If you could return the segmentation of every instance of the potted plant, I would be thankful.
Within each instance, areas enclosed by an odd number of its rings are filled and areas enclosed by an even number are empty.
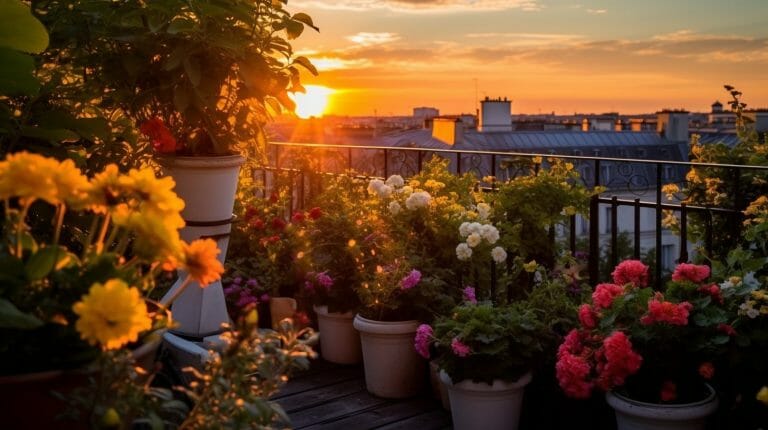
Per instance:
[[[176,293],[179,293],[194,280],[205,286],[218,278],[224,269],[216,258],[218,251],[212,240],[199,240],[188,244],[179,238],[178,228],[183,224],[180,214],[183,203],[173,192],[173,181],[169,178],[156,179],[151,169],[133,170],[121,175],[113,164],[89,180],[76,168],[71,160],[60,161],[25,152],[11,154],[0,163],[0,198],[2,202],[3,240],[0,244],[3,289],[0,293],[1,351],[3,368],[2,401],[9,408],[5,418],[15,425],[47,426],[64,406],[47,393],[50,387],[68,392],[71,383],[83,384],[89,373],[100,372],[99,384],[84,407],[89,413],[82,418],[93,425],[116,409],[127,418],[150,412],[135,402],[135,395],[150,397],[145,381],[126,363],[147,349],[146,343],[157,345],[150,333],[169,325],[168,307],[176,295],[158,303],[146,299],[161,271],[184,267],[189,274]],[[74,239],[67,219],[86,216],[92,220],[90,228]],[[47,208],[54,209],[53,227],[34,224],[36,216]],[[30,415],[24,402],[35,402],[31,396],[35,393],[43,403],[38,406],[39,414]],[[78,375],[72,369],[82,369],[93,362],[94,370]],[[122,381],[114,390],[107,388],[118,380]]]
[[[626,260],[618,265],[613,273],[613,282],[596,285],[590,301],[579,308],[580,326],[569,333],[558,350],[557,376],[562,388],[567,395],[577,398],[588,398],[594,389],[605,390],[608,403],[615,409],[619,428],[634,428],[638,425],[659,425],[666,419],[689,422],[688,428],[704,428],[707,417],[718,408],[718,399],[709,382],[723,354],[736,335],[727,311],[726,296],[718,284],[709,281],[710,270],[709,266],[681,263],[676,268],[670,281],[661,292],[648,287],[648,267],[636,260]]]

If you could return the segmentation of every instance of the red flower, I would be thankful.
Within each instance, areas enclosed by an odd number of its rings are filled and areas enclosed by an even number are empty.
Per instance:
[[[669,402],[675,400],[677,397],[677,388],[675,383],[671,381],[665,381],[662,386],[660,393],[660,397],[662,401]]]
[[[320,207],[313,207],[309,212],[309,217],[314,220],[319,219],[322,215],[322,211]]]
[[[672,281],[688,281],[696,283],[704,282],[703,281],[710,276],[710,268],[705,265],[697,265],[685,263],[681,263],[676,267],[672,277]]]
[[[285,229],[286,225],[285,221],[280,218],[277,217],[272,220],[271,225],[274,230],[276,230],[281,231]]]
[[[614,299],[624,293],[623,287],[614,284],[605,283],[597,285],[592,295],[592,299],[595,306],[598,310],[600,309],[609,308],[612,304]]]
[[[303,222],[305,218],[304,214],[301,212],[294,212],[291,218],[291,221],[294,223],[298,224]]]
[[[667,323],[673,325],[687,325],[689,313],[693,307],[689,302],[685,301],[677,304],[663,300],[663,296],[658,292],[656,297],[648,301],[648,313],[639,319],[642,325],[650,325],[656,323]]]
[[[587,329],[592,329],[596,327],[596,314],[592,308],[589,304],[582,304],[579,308],[578,314],[579,320],[582,326]]]
[[[626,378],[638,371],[642,363],[642,357],[632,349],[632,344],[626,334],[620,331],[615,331],[603,341],[603,347],[595,353],[598,357],[598,378],[597,383],[599,387],[606,391],[618,386],[623,385]]]
[[[620,285],[632,284],[636,287],[646,287],[648,284],[648,267],[639,260],[626,260],[617,265],[612,274],[614,283]]]
[[[264,221],[258,218],[254,218],[250,220],[249,225],[255,229],[258,230],[262,230],[264,227]]]
[[[270,203],[275,203],[278,201],[279,197],[277,193],[276,192],[272,192],[270,195],[269,199]]]
[[[155,151],[162,154],[172,153],[176,151],[177,145],[176,141],[162,120],[162,119],[156,117],[142,123],[140,127],[140,131],[151,139],[152,144]]]
[[[711,296],[712,300],[720,304],[724,304],[724,300],[721,294],[720,287],[714,283],[710,285],[706,285],[698,287],[698,291]]]
[[[703,362],[699,367],[698,372],[704,379],[711,380],[714,375],[715,370],[714,365],[710,362]]]
[[[589,363],[584,358],[571,354],[566,353],[559,358],[556,364],[556,375],[560,386],[567,395],[575,398],[584,399],[589,398],[594,384],[588,380],[591,370]]]
[[[731,337],[736,336],[737,332],[736,331],[731,325],[723,323],[717,325],[717,330],[726,334]]]
[[[245,220],[248,221],[252,218],[257,215],[259,211],[257,208],[253,206],[249,206],[246,210],[245,215]]]

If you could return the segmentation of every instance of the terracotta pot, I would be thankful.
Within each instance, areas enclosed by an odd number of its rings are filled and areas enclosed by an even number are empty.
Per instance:
[[[370,320],[357,315],[353,321],[354,328],[360,332],[366,385],[367,390],[377,396],[387,398],[406,398],[416,395],[423,389],[426,377],[426,361],[415,350],[413,341],[419,322],[414,320],[394,322],[389,322]]]
[[[705,430],[707,417],[717,410],[719,403],[716,393],[712,387],[707,384],[708,396],[704,399],[697,402],[685,404],[658,404],[642,402],[631,399],[615,391],[606,392],[606,401],[615,411],[618,430],[641,430],[645,429],[662,430]]]
[[[494,380],[492,385],[484,382],[477,383],[467,379],[454,384],[445,372],[441,370],[440,375],[441,380],[447,387],[450,400],[453,423],[453,429],[460,430],[482,429],[487,430],[514,430],[518,428],[524,391],[525,387],[532,379],[532,374],[528,372],[515,381]]]
[[[351,311],[343,313],[329,312],[327,306],[314,306],[313,308],[317,314],[320,337],[320,348],[322,358],[330,362],[338,364],[358,364],[362,359],[362,354],[360,340],[360,336],[353,326],[353,321],[354,315]]]
[[[271,317],[272,328],[277,328],[280,321],[286,318],[292,318],[296,312],[298,304],[295,299],[288,297],[271,297],[269,301],[269,305]]]

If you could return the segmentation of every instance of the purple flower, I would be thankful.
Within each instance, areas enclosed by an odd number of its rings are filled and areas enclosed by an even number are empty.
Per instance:
[[[314,285],[313,283],[309,281],[305,281],[304,286],[306,291],[313,293],[314,291]]]
[[[236,277],[233,281],[233,283],[237,285],[241,285],[243,280],[242,277]]]
[[[240,299],[237,301],[236,305],[241,308],[253,303],[258,303],[258,301],[255,297],[248,295],[241,295]]]
[[[233,295],[239,293],[241,289],[242,288],[237,285],[230,285],[230,286],[226,288],[223,290],[226,296],[227,295]]]
[[[451,343],[451,347],[454,354],[459,357],[465,357],[469,355],[471,351],[470,347],[460,341],[458,337],[454,337]]]
[[[421,324],[417,329],[414,341],[414,346],[416,350],[420,355],[426,359],[429,359],[430,355],[429,347],[433,336],[433,331],[432,327],[427,324]]]
[[[407,290],[413,288],[421,279],[421,272],[415,269],[413,269],[406,277],[402,279],[401,284],[401,290]]]
[[[270,298],[269,294],[265,293],[261,295],[259,299],[262,302],[267,302],[271,299]]]
[[[258,287],[258,282],[256,279],[250,278],[246,283],[247,286],[250,287]]]
[[[329,272],[327,271],[323,271],[325,272],[318,273],[315,278],[318,284],[328,289],[333,285],[334,281],[327,273]]]
[[[463,289],[463,292],[464,300],[472,304],[477,304],[476,293],[475,295],[475,290],[472,286],[468,286]]]

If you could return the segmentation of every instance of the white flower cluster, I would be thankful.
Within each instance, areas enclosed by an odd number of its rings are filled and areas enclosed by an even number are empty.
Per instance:
[[[479,218],[482,221],[487,221],[490,215],[491,211],[491,206],[486,203],[478,203],[476,207]]]
[[[404,186],[404,179],[399,175],[392,175],[386,180],[385,184],[396,189]]]
[[[374,179],[370,181],[370,182],[367,188],[368,193],[377,195],[381,198],[387,198],[392,195],[393,189],[391,186],[385,184],[382,180],[378,179]]]
[[[401,206],[397,201],[393,201],[389,203],[388,208],[391,214],[393,215],[397,215],[401,210]]]
[[[474,249],[484,241],[491,245],[495,244],[499,239],[500,236],[497,228],[490,224],[483,224],[476,222],[465,222],[460,225],[459,230],[461,237],[466,238],[466,241],[459,244],[456,249],[457,258],[462,261],[466,261],[470,259]],[[491,251],[491,255],[494,261],[498,263],[505,261],[507,257],[507,253],[502,247],[496,246]]]
[[[405,204],[407,209],[413,211],[423,207],[427,207],[431,201],[431,197],[429,193],[425,191],[416,191],[407,197]]]

